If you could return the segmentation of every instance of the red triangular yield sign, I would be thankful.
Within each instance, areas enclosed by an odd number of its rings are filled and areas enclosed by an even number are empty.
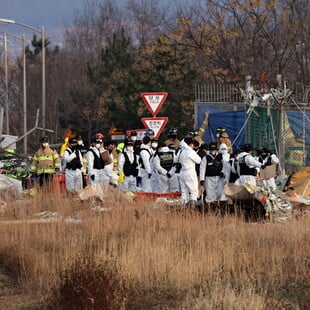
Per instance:
[[[146,128],[151,129],[153,130],[156,138],[158,138],[168,121],[168,117],[159,117],[155,118],[143,118],[141,119]]]
[[[141,93],[141,96],[144,102],[145,103],[152,114],[154,116],[156,116],[163,103],[164,103],[168,95],[168,93],[167,92],[163,92],[161,93]]]

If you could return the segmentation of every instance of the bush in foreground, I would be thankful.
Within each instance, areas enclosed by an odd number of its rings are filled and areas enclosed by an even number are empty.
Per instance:
[[[84,255],[77,258],[69,268],[60,273],[60,286],[55,290],[51,304],[51,309],[81,309],[85,310],[90,309],[94,310],[115,309],[125,309],[125,305],[127,297],[127,290],[121,277],[116,263],[107,261],[100,263],[96,262],[92,255]]]

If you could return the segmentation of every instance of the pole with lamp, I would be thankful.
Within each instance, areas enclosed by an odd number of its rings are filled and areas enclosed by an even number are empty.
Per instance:
[[[9,24],[13,24],[21,26],[36,33],[37,33],[41,34],[42,46],[42,127],[46,129],[46,82],[45,63],[45,37],[49,37],[50,36],[46,34],[43,26],[42,25],[41,30],[34,27],[14,20],[8,19],[0,18],[0,24],[9,25]]]
[[[4,57],[4,74],[5,84],[4,100],[5,120],[5,128],[6,134],[9,134],[9,96],[8,77],[8,64],[7,45],[7,35],[5,32],[3,35],[3,39]]]
[[[3,38],[7,40],[7,35],[8,36],[14,39],[22,42],[23,60],[23,129],[24,135],[27,131],[27,98],[26,77],[26,60],[25,43],[25,39],[24,34],[21,38],[11,33],[0,30],[1,33],[3,33]],[[9,98],[5,98],[7,99],[6,104],[6,122],[8,128],[9,126],[9,108],[7,103]],[[25,137],[24,142],[24,153],[27,154],[27,137]]]

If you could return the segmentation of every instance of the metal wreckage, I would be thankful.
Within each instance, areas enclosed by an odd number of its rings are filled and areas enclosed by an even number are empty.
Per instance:
[[[20,196],[25,189],[32,183],[31,180],[29,171],[32,160],[32,158],[3,150],[0,154],[0,190],[2,199],[8,194],[15,196]]]

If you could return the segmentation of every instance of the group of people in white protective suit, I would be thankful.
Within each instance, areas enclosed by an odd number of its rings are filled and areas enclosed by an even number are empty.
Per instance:
[[[125,147],[119,158],[119,171],[124,171],[125,179],[122,185],[123,190],[163,193],[172,192],[180,192],[182,201],[190,205],[196,204],[197,200],[201,200],[206,203],[209,203],[227,200],[224,191],[224,185],[228,182],[232,182],[238,184],[243,184],[248,183],[256,185],[256,177],[260,169],[265,169],[266,166],[278,164],[279,161],[276,155],[270,153],[267,149],[263,148],[260,152],[258,157],[253,157],[253,147],[249,144],[245,144],[240,151],[230,153],[227,145],[218,141],[208,144],[201,144],[195,137],[195,135],[189,135],[181,141],[174,141],[170,139],[163,144],[159,144],[158,140],[147,136],[144,137],[140,146],[139,151],[135,153],[134,142],[129,140],[125,142]],[[274,176],[267,180],[263,180],[263,185],[269,188],[276,189],[274,177],[277,174],[275,169]],[[141,178],[141,184],[137,187],[137,179]]]
[[[89,149],[82,151],[81,143],[77,138],[71,139],[62,159],[62,165],[66,173],[66,181],[68,190],[74,191],[82,188],[82,168],[84,160],[89,183],[104,182],[115,186],[119,186],[125,191],[155,192],[160,194],[177,192],[181,194],[181,201],[191,207],[199,201],[207,203],[226,201],[224,186],[227,182],[239,184],[251,183],[256,186],[256,175],[267,166],[276,165],[279,161],[275,154],[271,154],[266,148],[261,149],[257,157],[253,157],[253,146],[247,143],[238,151],[232,152],[227,133],[225,143],[218,136],[218,141],[207,144],[203,143],[196,131],[190,131],[186,137],[179,142],[177,128],[170,128],[168,138],[162,145],[155,137],[153,130],[147,130],[141,142],[137,140],[137,133],[133,131],[130,136],[126,137],[125,141],[117,146],[104,144],[102,134],[93,136]],[[276,169],[274,175],[269,179],[262,181],[264,186],[272,189],[276,189],[275,179]],[[120,183],[120,176],[123,175]]]
[[[116,187],[118,177],[113,170],[113,156],[112,151],[115,145],[111,142],[107,141],[105,144],[103,140],[104,138],[103,133],[98,133],[91,138],[91,143],[89,148],[85,148],[83,139],[80,135],[69,139],[67,147],[61,159],[61,170],[65,172],[66,184],[67,191],[75,192],[83,188],[88,184],[93,184],[99,182],[110,184]]]

